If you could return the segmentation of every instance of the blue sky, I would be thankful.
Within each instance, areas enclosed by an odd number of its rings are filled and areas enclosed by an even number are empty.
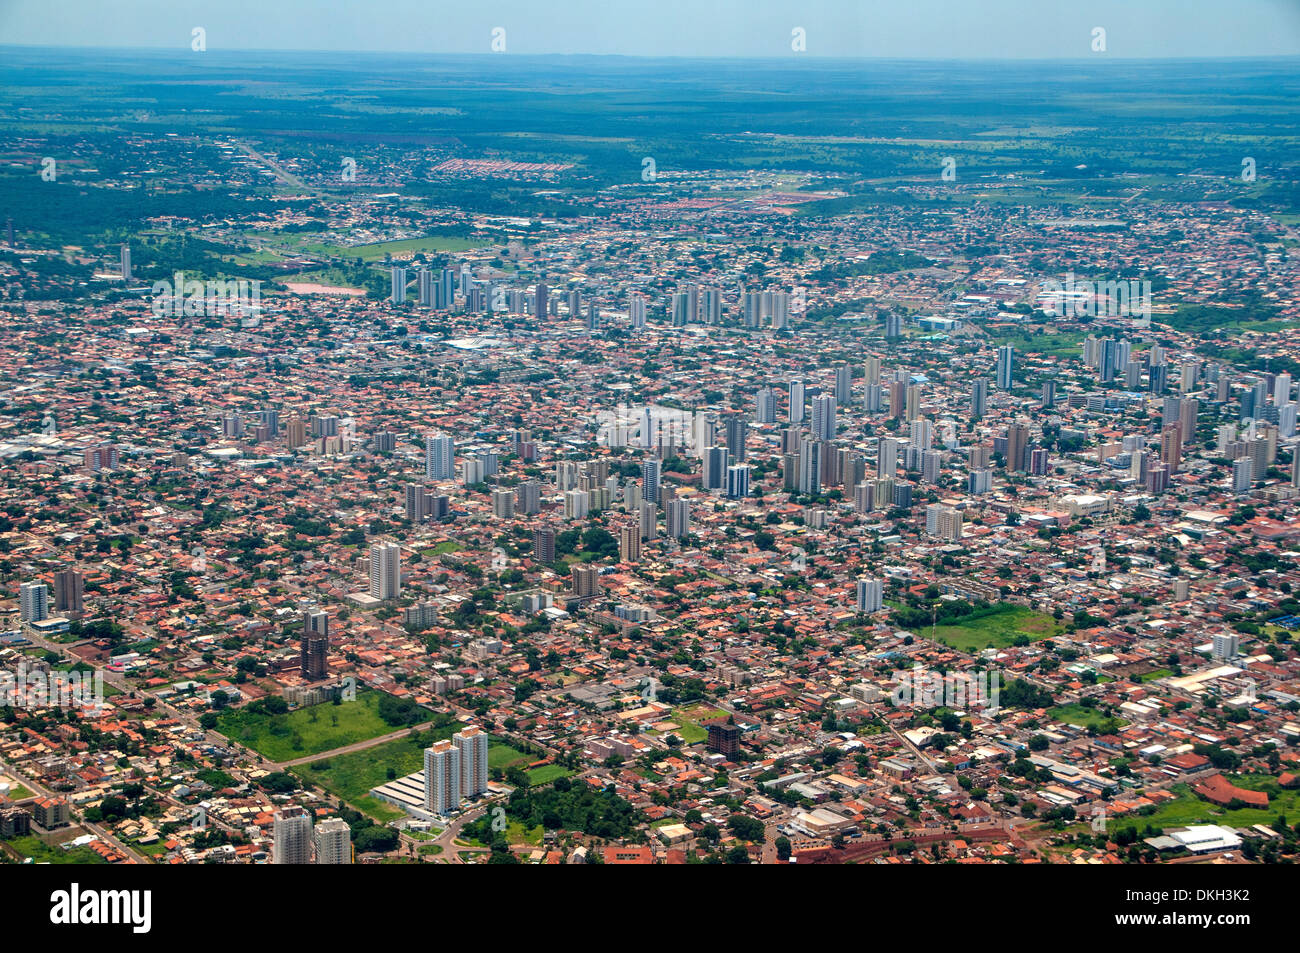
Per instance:
[[[1090,58],[1095,27],[1105,29],[1106,56],[1121,58],[1269,56],[1300,55],[1300,0],[886,0],[487,0],[13,0],[0,0],[0,45],[153,47],[189,50],[193,27],[205,29],[208,49],[349,50],[444,53],[488,53],[494,27],[505,28],[506,53],[718,57],[792,56],[792,29],[805,30],[807,56],[988,59]]]

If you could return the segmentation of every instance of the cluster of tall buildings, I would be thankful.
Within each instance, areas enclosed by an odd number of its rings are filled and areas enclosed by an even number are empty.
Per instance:
[[[331,818],[314,824],[311,812],[299,806],[288,806],[274,813],[272,829],[273,843],[271,864],[353,864],[353,855],[350,827],[341,818]]]
[[[507,287],[495,281],[474,280],[467,263],[457,268],[417,268],[415,274],[418,307],[436,310],[456,310],[458,306],[468,313],[477,314],[489,311],[530,316],[538,320],[561,314],[564,306],[570,318],[584,318],[589,331],[601,327],[601,312],[596,300],[584,301],[581,289],[555,294],[544,279],[536,281],[531,290]],[[666,306],[666,318],[672,326],[681,327],[697,324],[718,325],[723,323],[726,305],[724,292],[720,288],[690,284],[669,296]],[[736,305],[736,315],[745,328],[758,328],[769,325],[774,330],[789,329],[794,298],[788,291],[742,291]],[[410,269],[402,265],[390,266],[390,304],[406,303],[411,279]],[[644,329],[647,320],[648,302],[644,295],[634,293],[629,296],[626,308],[632,331]]]
[[[84,575],[80,570],[69,568],[54,572],[54,589],[53,610],[60,614],[81,614],[84,610]],[[19,601],[19,613],[20,621],[29,623],[40,622],[50,618],[50,587],[44,582],[33,581],[20,584]]]
[[[470,726],[454,734],[451,739],[437,742],[425,750],[424,763],[424,807],[432,813],[446,817],[458,810],[463,800],[481,795],[488,790],[488,734],[479,727]]]

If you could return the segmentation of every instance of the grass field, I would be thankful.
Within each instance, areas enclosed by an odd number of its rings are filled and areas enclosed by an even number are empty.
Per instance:
[[[1010,646],[1021,636],[1037,641],[1059,635],[1064,631],[1063,626],[1049,615],[1018,606],[1001,604],[994,613],[956,624],[936,626],[934,633],[939,640],[952,647],[968,653],[975,653],[989,647],[1002,648]]]
[[[1270,794],[1270,803],[1267,809],[1249,808],[1229,809],[1202,799],[1193,793],[1188,785],[1176,785],[1170,790],[1179,797],[1162,805],[1151,815],[1136,815],[1131,818],[1140,830],[1149,823],[1160,829],[1203,823],[1211,823],[1239,827],[1261,824],[1272,826],[1279,815],[1285,815],[1292,824],[1300,814],[1300,791],[1279,789],[1275,779],[1265,775],[1224,776],[1235,786],[1251,790],[1263,790]]]
[[[1093,727],[1099,728],[1109,720],[1102,712],[1073,703],[1049,709],[1048,714],[1053,718],[1064,723],[1084,728]],[[1129,723],[1123,719],[1115,717],[1114,721],[1121,727]]]
[[[504,771],[512,767],[524,768],[533,761],[538,760],[540,756],[529,754],[493,738],[490,744],[488,759],[490,771],[499,769]],[[526,772],[529,784],[535,786],[550,783],[562,777],[572,776],[575,772],[560,765],[546,764]]]
[[[1004,334],[990,335],[990,343],[998,346],[1011,345],[1019,352],[1026,354],[1039,354],[1056,357],[1078,356],[1081,352],[1081,343],[1085,335],[1081,333],[1044,333],[1035,335],[1015,334]]]
[[[1143,683],[1169,677],[1173,675],[1172,670],[1161,668],[1137,676],[1136,681]]]
[[[8,796],[9,800],[16,802],[33,796],[33,792],[23,785],[15,781],[10,781],[11,787]]]
[[[707,740],[707,729],[702,726],[701,722],[727,716],[725,711],[705,705],[695,705],[676,709],[668,719],[679,726],[675,733],[687,744],[695,744]]]
[[[511,821],[506,832],[507,839],[510,844],[526,844],[532,846],[537,846],[541,844],[544,833],[544,828],[540,826],[530,829],[525,828],[520,821]]]
[[[466,238],[443,236],[433,236],[349,247],[325,244],[304,244],[300,246],[306,252],[344,258],[359,258],[367,262],[379,261],[390,255],[398,259],[418,253],[458,252],[482,246],[485,242]]]
[[[572,776],[575,772],[560,765],[552,764],[547,764],[526,772],[530,786],[536,786],[550,783],[560,778]]]
[[[4,842],[24,858],[31,857],[33,863],[66,864],[106,864],[105,860],[88,847],[76,847],[65,850],[61,847],[50,847],[37,837],[31,835],[12,838]]]
[[[504,743],[493,739],[488,755],[489,771],[499,769],[503,771],[513,766],[523,767],[537,758]]]
[[[317,785],[381,822],[402,817],[405,811],[369,795],[371,789],[389,781],[388,772],[392,768],[395,778],[419,771],[423,766],[424,745],[410,737],[393,740],[364,750],[290,768],[291,772],[308,783]],[[434,731],[437,737],[449,737],[461,726],[451,725]]]
[[[370,790],[387,782],[390,767],[395,778],[419,771],[423,766],[423,751],[430,734],[422,731],[419,739],[401,738],[360,751],[292,767],[290,771],[307,783],[317,785],[379,821],[398,819],[404,814],[400,809],[369,795]],[[494,739],[490,742],[488,758],[489,769],[524,766],[536,758]],[[572,775],[573,771],[558,765],[545,765],[528,772],[529,784],[539,785]],[[452,724],[431,730],[437,739],[450,738],[462,725]]]
[[[245,708],[226,710],[219,718],[218,729],[229,738],[253,749],[273,761],[285,761],[338,748],[389,733],[397,729],[380,718],[377,711],[381,692],[359,693],[357,700],[336,705],[329,703],[294,710],[284,715],[269,715],[250,712]]]

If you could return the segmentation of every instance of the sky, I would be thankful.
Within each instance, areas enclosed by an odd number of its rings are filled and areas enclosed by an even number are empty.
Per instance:
[[[794,0],[355,0],[0,0],[0,45],[163,48],[190,51],[195,28],[202,28],[207,50],[288,50],[489,53],[495,36],[507,55],[584,54],[671,57],[820,57],[1010,59],[1300,56],[1300,0]],[[796,30],[802,30],[803,49],[796,52]]]

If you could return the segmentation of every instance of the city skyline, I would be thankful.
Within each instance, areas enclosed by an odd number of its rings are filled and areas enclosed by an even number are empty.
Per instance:
[[[1280,915],[1281,868],[1300,862],[1300,203],[1293,146],[1300,132],[1292,5],[861,3],[719,3],[642,6],[236,3],[0,8],[0,38],[65,44],[0,49],[0,861],[23,865],[13,902],[73,906],[125,922],[91,878],[133,876],[132,925],[152,898],[157,937],[173,944],[215,903],[237,931],[286,918],[315,865],[339,866],[359,900],[379,899],[381,866],[598,865],[707,866],[845,866],[893,878],[884,895],[893,917],[914,917],[922,867],[946,867],[976,901],[1103,938],[1145,924],[1256,928]],[[242,866],[287,866],[273,903],[239,904]],[[1065,866],[1087,872],[1087,895],[1063,896]],[[1180,867],[1211,897],[1172,896]],[[400,937],[421,918],[391,916]]]

